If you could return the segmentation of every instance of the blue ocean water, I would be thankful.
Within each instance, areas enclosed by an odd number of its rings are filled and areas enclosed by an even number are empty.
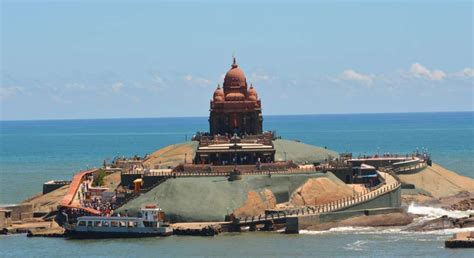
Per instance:
[[[287,235],[276,233],[263,233],[223,234],[213,238],[175,236],[167,238],[152,238],[148,239],[77,241],[62,239],[38,238],[27,238],[23,235],[0,236],[0,257],[18,257],[33,256],[46,257],[83,256],[154,257],[158,256],[171,257],[194,256],[240,257],[349,256],[367,256],[384,257],[391,256],[472,257],[472,250],[444,250],[444,240],[451,236],[452,232],[448,231],[421,233],[392,232],[392,229],[377,229],[343,230],[323,233],[316,232],[300,235]],[[120,119],[41,121],[0,121],[0,203],[15,203],[41,191],[43,182],[52,179],[70,179],[74,172],[87,167],[100,166],[105,159],[120,155],[144,155],[167,145],[187,140],[197,131],[208,130],[207,117],[193,118]],[[411,152],[417,149],[429,149],[434,161],[465,176],[474,177],[474,133],[474,112],[456,113],[369,114],[344,115],[265,116],[264,130],[276,130],[283,138],[299,140],[313,145],[324,146],[340,152],[350,151],[356,154],[392,152]]]
[[[70,179],[74,172],[89,167],[100,166],[104,160],[118,156],[143,155],[159,149],[167,145],[188,140],[195,132],[208,130],[207,117],[195,118],[155,118],[131,119],[69,120],[34,121],[0,121],[0,203],[15,203],[41,191],[43,182],[53,179]],[[411,152],[417,149],[427,149],[432,155],[434,161],[463,175],[474,177],[474,112],[461,112],[457,113],[425,113],[379,114],[323,115],[276,116],[264,116],[264,130],[276,130],[277,134],[287,139],[294,139],[314,145],[323,146],[341,152],[349,151],[358,154],[384,152]]]

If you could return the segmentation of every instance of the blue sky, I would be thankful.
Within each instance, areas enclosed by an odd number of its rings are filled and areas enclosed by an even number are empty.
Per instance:
[[[451,111],[473,111],[473,87],[473,3],[469,1],[392,1],[385,3],[364,1],[270,2],[262,1],[230,2],[206,1],[177,3],[142,1],[3,1],[1,3],[1,72],[0,104],[2,120],[88,118],[197,116],[208,116],[209,101],[216,86],[230,67],[234,53],[249,82],[254,84],[262,101],[264,114],[310,114]]]

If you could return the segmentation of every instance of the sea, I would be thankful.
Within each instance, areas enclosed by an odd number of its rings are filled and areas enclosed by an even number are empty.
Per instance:
[[[320,232],[304,231],[297,235],[288,235],[276,232],[232,233],[211,237],[174,236],[170,237],[127,240],[86,240],[81,241],[52,238],[28,238],[24,235],[0,236],[0,257],[62,257],[66,256],[169,257],[196,256],[235,257],[362,256],[383,257],[387,256],[474,257],[474,250],[454,250],[444,249],[444,241],[460,229],[417,233],[408,233],[396,228],[355,228],[349,227]],[[16,121],[0,121],[0,204],[17,203],[42,191],[42,183],[51,180],[70,180],[74,173],[87,168],[101,166],[104,161],[119,156],[146,155],[170,144],[190,140],[197,131],[208,131],[207,117],[190,117],[186,118],[146,118]],[[276,131],[278,136],[328,148],[340,152],[351,152],[355,155],[393,153],[410,153],[418,151],[430,152],[433,161],[464,176],[474,178],[474,112],[442,112],[430,113],[310,115],[264,116],[264,130]],[[411,210],[428,217],[451,212],[415,206]]]

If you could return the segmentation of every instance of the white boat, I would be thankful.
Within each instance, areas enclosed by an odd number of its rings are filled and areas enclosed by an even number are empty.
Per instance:
[[[125,238],[142,237],[165,236],[172,235],[173,231],[171,227],[164,222],[165,216],[164,212],[161,209],[154,205],[148,205],[141,209],[141,217],[115,217],[87,216],[79,217],[77,223],[66,227],[66,236],[73,238],[79,238],[83,239],[94,238]]]

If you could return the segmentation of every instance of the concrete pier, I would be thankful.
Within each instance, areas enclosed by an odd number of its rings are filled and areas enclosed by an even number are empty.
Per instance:
[[[230,222],[196,222],[194,223],[176,223],[170,225],[173,230],[173,235],[180,235],[201,236],[212,236],[220,234],[221,232],[225,232],[229,231]]]

